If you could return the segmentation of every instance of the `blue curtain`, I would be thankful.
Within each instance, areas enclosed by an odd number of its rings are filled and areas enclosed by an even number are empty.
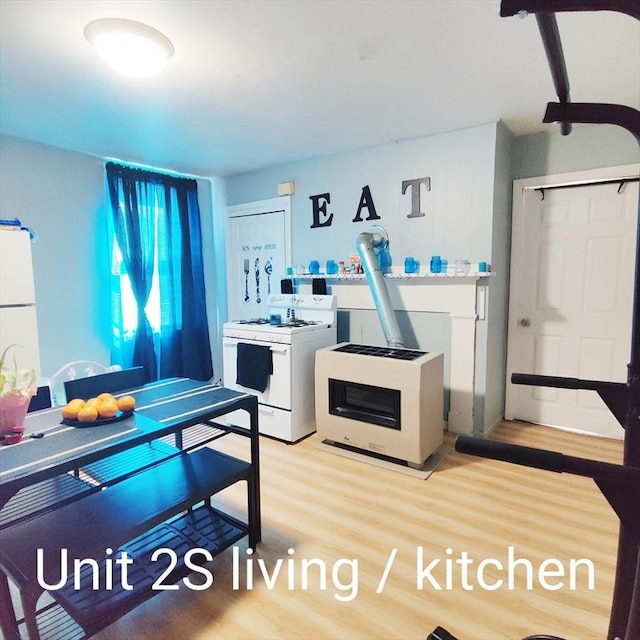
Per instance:
[[[143,366],[147,381],[176,376],[208,380],[213,374],[206,309],[200,219],[196,181],[116,164],[108,163],[106,167],[107,180],[114,232],[131,285],[137,308],[137,325],[131,362],[121,362],[121,366]],[[154,276],[158,279],[160,303],[160,332],[155,336],[145,312]]]

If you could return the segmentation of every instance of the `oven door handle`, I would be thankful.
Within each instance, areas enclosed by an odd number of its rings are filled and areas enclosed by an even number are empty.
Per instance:
[[[286,347],[277,347],[271,346],[270,349],[272,353],[284,353],[284,354],[288,353],[288,348]]]

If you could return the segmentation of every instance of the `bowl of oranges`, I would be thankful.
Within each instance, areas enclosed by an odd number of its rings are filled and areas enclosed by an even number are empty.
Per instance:
[[[135,398],[129,395],[125,395],[117,398],[110,393],[104,392],[95,397],[85,400],[77,398],[69,401],[62,409],[63,424],[81,427],[95,426],[124,420],[132,415],[135,409]]]

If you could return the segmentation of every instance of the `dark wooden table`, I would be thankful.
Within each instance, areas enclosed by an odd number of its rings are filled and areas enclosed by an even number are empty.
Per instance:
[[[80,470],[138,447],[172,435],[178,449],[183,449],[183,438],[200,424],[212,433],[238,433],[250,439],[250,463],[247,467],[248,481],[248,533],[250,546],[255,546],[261,538],[258,417],[256,396],[188,379],[177,378],[157,382],[126,392],[136,398],[136,409],[132,416],[120,421],[97,426],[79,427],[62,424],[60,408],[42,410],[26,416],[24,440],[19,444],[0,447],[0,511],[19,490],[49,479]],[[18,637],[16,618],[10,600],[7,577],[23,577],[16,570],[15,559],[3,558],[0,548],[0,598],[2,602],[0,621],[7,638]],[[250,417],[250,429],[215,423],[215,419],[237,410],[246,410]],[[8,528],[0,533],[7,544],[18,538],[19,545],[23,531],[33,531],[38,515],[31,520]],[[80,513],[85,503],[89,504],[92,500],[80,499],[64,508]],[[135,475],[135,469],[125,477]],[[221,436],[213,434],[208,440]],[[118,488],[118,480],[113,483]],[[35,438],[30,436],[44,434]]]

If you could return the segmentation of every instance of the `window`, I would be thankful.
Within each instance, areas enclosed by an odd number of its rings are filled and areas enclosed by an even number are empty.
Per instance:
[[[112,317],[114,332],[120,339],[130,340],[134,337],[138,322],[138,315],[137,306],[131,284],[113,228],[111,223],[109,233],[112,244],[111,256],[112,298]],[[160,297],[159,288],[157,239],[154,254],[154,269],[151,288],[148,301],[145,307],[145,313],[154,334],[159,333],[161,328],[160,313]],[[155,214],[157,219],[157,208]]]
[[[204,273],[197,188],[196,180],[107,163],[107,185],[110,204],[109,229],[111,265],[112,315],[112,363],[124,367],[143,366],[147,380],[178,376],[207,380],[213,376],[205,300]]]

